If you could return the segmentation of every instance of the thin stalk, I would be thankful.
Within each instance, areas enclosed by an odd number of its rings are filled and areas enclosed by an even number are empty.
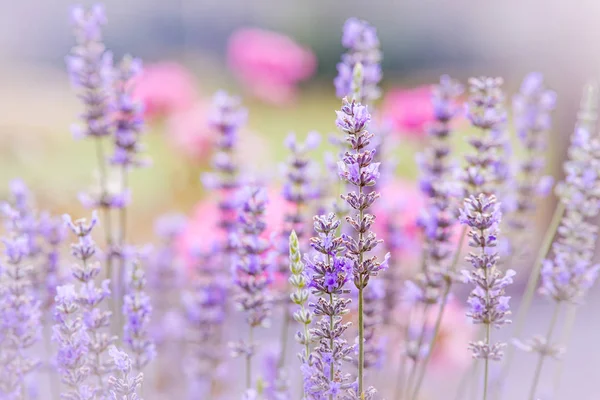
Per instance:
[[[124,317],[121,311],[123,306],[123,285],[125,269],[125,263],[124,250],[127,234],[127,207],[125,206],[119,209],[119,224],[117,236],[117,245],[120,252],[119,263],[119,269],[113,279],[114,279],[113,286],[115,291],[115,295],[113,298],[113,313],[116,317],[116,324],[115,329],[117,333],[121,331],[124,324]],[[121,167],[121,192],[124,196],[128,188],[128,171],[126,166]]]
[[[521,335],[524,328],[525,319],[531,306],[540,275],[542,264],[549,251],[565,210],[565,205],[560,201],[556,207],[552,219],[544,237],[533,267],[530,274],[524,295],[516,317],[515,327],[513,333],[513,337],[517,338]],[[498,379],[502,381],[506,376],[510,370],[510,366],[514,356],[515,347],[511,346],[507,349],[506,357],[506,361]]]
[[[281,333],[280,341],[281,345],[281,349],[278,361],[278,370],[281,370],[285,365],[286,352],[288,336],[289,326],[291,318],[290,319],[289,311],[287,307],[287,300],[283,308],[284,313],[283,317]]]
[[[488,387],[489,367],[489,357],[485,357],[484,370],[483,395],[483,400],[487,400]],[[489,349],[490,344],[490,340],[491,330],[490,332],[491,325],[489,321],[485,325],[485,343]],[[488,268],[484,268],[484,273],[486,285],[488,285],[489,273]],[[486,295],[486,300],[489,305],[490,299],[489,286],[487,286]],[[485,246],[486,245],[482,244],[481,249],[481,255],[483,256],[485,253]],[[481,236],[485,235],[482,229],[480,232]]]
[[[419,363],[419,354],[424,342],[427,326],[427,317],[430,308],[430,304],[426,304],[423,311],[423,317],[422,326],[416,348],[417,354],[411,368],[410,374],[409,374],[405,390],[407,399],[411,393],[411,389],[417,376],[417,374]]]
[[[394,399],[399,400],[401,399],[403,386],[405,375],[407,356],[406,351],[400,351],[400,359],[398,364],[398,368],[396,384]],[[409,335],[410,322],[413,316],[413,310],[412,306],[409,310],[408,321],[404,327],[405,338],[405,342],[407,342]]]
[[[330,348],[333,354],[334,346],[334,340],[332,335],[331,334],[334,328],[334,317],[332,314],[330,317]],[[330,366],[330,377],[329,375],[330,382],[333,382],[334,376],[334,363],[332,362]],[[329,294],[330,305],[334,306],[333,305],[333,294]],[[329,400],[333,400],[333,396],[331,393],[329,396]],[[330,258],[331,258],[328,254],[328,263],[331,263]]]
[[[112,237],[112,228],[110,210],[104,203],[104,201],[107,195],[107,173],[106,162],[101,138],[97,138],[95,141],[96,145],[96,152],[98,164],[100,191],[100,200],[102,211],[104,225],[105,239],[106,245],[108,249],[106,264],[106,275],[107,279],[113,279],[112,250],[112,246],[113,242]]]
[[[563,331],[561,335],[560,343],[567,347],[570,340],[575,322],[576,318],[577,311],[577,307],[571,303],[567,308],[565,322],[563,327]],[[554,386],[553,390],[555,399],[557,395],[559,390],[565,359],[561,357],[558,361],[555,373],[554,380]]]
[[[254,349],[252,348],[253,346],[254,327],[251,324],[249,331],[249,344],[250,350],[246,356],[246,388],[251,390],[252,386],[252,357]]]
[[[535,370],[531,388],[529,394],[529,400],[535,400],[535,395],[541,374],[543,364],[546,355],[544,353],[540,353],[537,365]],[[556,324],[561,306],[561,302],[558,302],[555,307],[555,308],[546,337],[546,344],[550,346],[550,343],[553,331]]]
[[[448,302],[450,293],[451,291],[452,283],[451,279],[447,279],[445,290],[443,294],[442,300],[435,324],[433,336],[426,356],[421,367],[421,368],[413,394],[412,399],[416,400],[423,382],[427,369],[427,367],[434,349],[440,329],[444,311]],[[467,230],[466,225],[461,232],[458,244],[453,257],[452,262],[449,268],[449,274],[451,274],[455,271],[466,236]]]
[[[358,318],[359,348],[358,371],[358,392],[360,400],[364,398],[364,384],[363,380],[364,376],[364,319],[363,311],[364,305],[364,279],[361,275],[359,279],[360,287],[358,290]],[[360,268],[362,268],[364,259],[364,252],[360,250],[358,264]],[[364,220],[364,211],[361,207],[359,210],[359,220],[358,218],[359,225]],[[360,247],[363,240],[363,232],[359,230],[358,239],[358,243]],[[363,187],[359,185],[359,199],[363,194]]]

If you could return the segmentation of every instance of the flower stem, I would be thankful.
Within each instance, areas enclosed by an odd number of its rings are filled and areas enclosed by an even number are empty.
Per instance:
[[[483,393],[483,400],[487,400],[488,389],[489,367],[489,358],[487,357],[485,358],[484,367],[484,372]],[[491,328],[489,323],[487,324],[486,325],[486,342],[487,346],[490,346],[490,338]]]
[[[518,338],[521,334],[524,327],[525,319],[529,311],[538,282],[543,261],[549,251],[555,235],[565,211],[565,205],[560,201],[556,207],[552,219],[544,237],[532,270],[531,270],[527,285],[521,304],[517,313],[513,337]],[[515,347],[509,347],[506,354],[506,361],[498,379],[500,381],[504,380],[509,373],[511,364],[514,356]]]
[[[398,368],[395,393],[394,399],[401,400],[403,392],[403,385],[405,376],[407,356],[406,351],[400,351],[400,359],[398,364]],[[409,336],[410,322],[412,320],[414,309],[415,308],[411,307],[408,312],[408,317],[407,322],[404,327],[404,335],[406,341]]]
[[[546,354],[542,352],[539,356],[538,363],[537,363],[529,395],[529,400],[535,400],[535,395],[541,374],[543,363],[545,359]],[[561,302],[558,302],[555,307],[555,308],[546,337],[546,345],[549,346],[554,328],[556,324],[561,306]]]
[[[330,349],[333,355],[334,347],[334,339],[332,334],[334,327],[334,317],[332,314],[330,317]],[[334,363],[332,362],[330,366],[330,377],[329,375],[330,382],[333,382],[334,378]],[[333,294],[329,293],[329,299],[331,307],[333,308]],[[333,396],[331,393],[329,396],[329,400],[333,400]],[[328,263],[329,265],[331,257],[328,254]]]
[[[364,288],[360,287],[358,291],[358,314],[359,352],[358,371],[358,375],[359,395],[361,399],[364,398],[363,380],[364,370],[364,318],[363,314],[364,298]]]
[[[251,325],[249,329],[249,341],[248,345],[249,347],[248,352],[246,356],[246,388],[251,390],[252,384],[252,358],[254,350],[253,345],[254,327]]]
[[[105,227],[104,225],[105,239],[107,248],[106,271],[106,277],[112,281],[113,276],[112,265],[112,228],[110,210],[104,201],[107,196],[107,181],[106,162],[101,138],[97,138],[95,141],[96,145],[96,152],[98,164],[100,191],[100,200]]]
[[[427,369],[427,367],[434,349],[440,329],[445,309],[448,302],[452,284],[452,280],[448,277],[446,282],[446,286],[443,295],[439,311],[436,320],[432,339],[426,356],[422,364],[421,368],[413,394],[412,399],[416,400],[423,382]],[[449,270],[449,276],[455,271],[466,236],[467,230],[466,226],[462,228],[457,246]]]
[[[575,322],[576,318],[577,310],[577,306],[570,304],[567,309],[565,323],[563,327],[563,330],[560,341],[565,347],[569,343]],[[558,364],[556,368],[554,379],[554,389],[553,387],[554,396],[552,397],[556,398],[559,388],[564,365],[564,358],[558,359]]]
[[[425,338],[427,326],[427,317],[430,308],[430,304],[426,304],[423,311],[423,318],[421,330],[419,336],[417,343],[416,350],[416,356],[409,375],[406,386],[406,397],[408,398],[411,393],[411,388],[413,387],[414,381],[417,376],[419,358],[422,346]]]

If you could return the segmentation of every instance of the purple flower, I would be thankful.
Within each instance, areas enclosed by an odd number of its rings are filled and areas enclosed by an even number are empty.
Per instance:
[[[40,302],[35,299],[31,279],[31,267],[25,265],[25,258],[29,251],[26,236],[16,236],[17,232],[9,231],[10,236],[2,239],[5,247],[0,276],[0,357],[3,367],[0,371],[0,397],[12,398],[9,394],[16,393],[21,394],[25,392],[27,376],[39,365],[39,361],[33,355],[32,348],[39,339],[41,332],[41,321]]]
[[[146,283],[145,273],[140,264],[140,260],[134,259],[131,266],[129,264],[129,275],[127,281],[127,290],[123,300],[123,307],[122,311],[125,318],[123,337],[123,342],[129,347],[130,351],[133,355],[133,368],[140,373],[144,367],[156,357],[156,349],[153,340],[150,338],[149,325],[152,313],[152,308],[149,297],[146,293],[145,289]]]
[[[334,80],[334,84],[336,89],[336,95],[340,98],[351,97],[354,91],[359,93],[358,101],[364,103],[370,103],[380,97],[381,90],[378,85],[382,77],[382,73],[380,64],[382,59],[379,40],[377,36],[376,29],[365,21],[359,20],[355,18],[350,18],[345,23],[343,29],[342,44],[348,51],[342,55],[341,62],[337,64],[338,74]],[[360,64],[362,69],[360,80],[357,87],[353,87],[355,83],[354,71],[356,64]]]
[[[132,98],[133,85],[133,81],[142,71],[142,61],[126,55],[115,72],[116,77],[115,82],[115,99],[114,104],[116,116],[115,120],[114,149],[114,153],[111,159],[111,163],[125,167],[137,167],[147,165],[148,161],[139,158],[139,154],[143,149],[139,141],[139,137],[142,132],[144,122],[143,119],[143,106]]]
[[[65,222],[79,240],[72,245],[72,255],[80,262],[72,267],[72,275],[80,284],[77,302],[81,309],[80,313],[84,328],[89,335],[90,341],[87,357],[91,374],[97,377],[99,386],[95,389],[101,394],[106,394],[106,376],[111,370],[105,366],[108,348],[117,338],[108,333],[110,325],[111,312],[103,309],[103,305],[110,296],[109,280],[104,280],[99,288],[96,284],[95,279],[100,271],[100,264],[93,259],[96,252],[96,246],[91,237],[92,231],[97,223],[97,215],[93,213],[91,221],[81,219],[74,221],[67,214],[63,218]]]
[[[510,222],[511,226],[518,230],[523,230],[528,226],[527,222],[535,210],[535,197],[545,195],[553,185],[552,177],[542,175],[545,168],[545,152],[547,148],[548,132],[551,127],[551,112],[555,109],[556,93],[545,88],[542,75],[538,73],[531,73],[525,77],[518,94],[513,97],[513,109],[515,125],[519,139],[525,151],[525,159],[520,164],[520,177],[516,183],[516,203],[514,209],[514,215]]]
[[[512,269],[504,273],[497,267],[499,256],[495,250],[498,240],[498,227],[501,221],[502,215],[499,204],[493,195],[480,194],[466,199],[459,219],[461,223],[471,228],[468,234],[469,238],[469,246],[473,249],[466,258],[467,262],[471,264],[472,270],[462,271],[466,281],[475,286],[466,302],[471,306],[467,316],[471,318],[474,323],[487,325],[488,332],[490,326],[498,327],[511,322],[507,317],[511,314],[508,303],[510,298],[504,295],[505,288],[511,283],[515,273]],[[474,357],[495,360],[501,359],[503,344],[491,344],[488,339],[484,342],[472,342],[470,346]]]
[[[114,346],[110,346],[108,352],[112,360],[113,368],[114,371],[118,371],[119,375],[117,376],[111,375],[108,380],[109,392],[112,400],[128,399],[135,400],[139,399],[137,391],[141,386],[143,382],[143,374],[141,373],[134,377],[130,376],[132,367],[132,363],[127,353],[120,351]]]
[[[106,20],[102,6],[98,5],[87,11],[80,7],[73,8],[71,15],[71,20],[77,45],[71,50],[71,54],[65,58],[72,85],[79,90],[85,109],[82,117],[84,124],[84,128],[75,127],[74,134],[78,136],[104,137],[112,133],[112,121],[111,116],[113,92],[113,63],[112,54],[106,50],[102,41],[101,26],[105,24]]]

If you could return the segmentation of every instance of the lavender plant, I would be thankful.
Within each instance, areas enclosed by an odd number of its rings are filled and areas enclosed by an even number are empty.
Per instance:
[[[119,372],[119,376],[110,375],[108,382],[110,389],[110,398],[113,400],[136,400],[140,399],[137,392],[143,381],[143,375],[141,372],[137,375],[133,377],[129,376],[132,372],[132,362],[129,356],[124,352],[118,350],[115,346],[111,346],[108,351],[113,363],[113,370]]]
[[[565,209],[552,249],[552,256],[544,261],[541,272],[541,285],[540,292],[555,302],[555,310],[549,327],[545,336],[537,336],[519,347],[531,352],[537,352],[539,356],[529,396],[530,400],[535,398],[543,362],[547,356],[556,357],[562,352],[561,348],[551,342],[560,309],[564,303],[579,303],[596,280],[600,265],[592,264],[598,229],[591,220],[600,213],[599,199],[600,179],[600,140],[582,127],[577,129],[573,136],[569,150],[569,158],[564,165],[566,176],[564,181],[557,186],[557,194]]]
[[[343,398],[348,391],[356,386],[349,374],[343,372],[343,361],[350,362],[353,349],[344,338],[344,334],[351,324],[342,320],[343,316],[349,312],[348,304],[352,301],[345,297],[350,292],[346,285],[352,275],[352,264],[350,260],[342,255],[343,247],[343,239],[336,236],[336,231],[341,225],[333,213],[314,217],[314,229],[317,235],[310,240],[312,248],[318,253],[312,260],[306,259],[306,266],[308,270],[310,279],[309,286],[314,294],[318,297],[316,302],[309,301],[309,307],[315,316],[320,318],[315,327],[309,331],[309,336],[317,341],[317,345],[302,367],[304,394],[306,398],[314,400],[331,400]]]
[[[266,256],[270,246],[270,242],[261,237],[266,227],[264,220],[267,198],[265,190],[258,187],[248,187],[243,194],[244,199],[239,214],[240,229],[237,247],[237,256],[233,261],[233,280],[238,289],[236,300],[238,308],[246,314],[246,320],[249,326],[248,341],[241,341],[232,344],[232,352],[235,357],[243,355],[246,359],[246,389],[252,389],[252,360],[256,350],[254,331],[256,327],[265,326],[271,311],[271,300],[268,288],[271,281],[271,260]]]
[[[467,282],[475,286],[468,299],[470,310],[467,314],[475,324],[485,324],[485,340],[470,343],[469,347],[475,359],[484,359],[484,375],[483,398],[487,400],[489,373],[489,360],[499,361],[503,354],[502,349],[506,344],[498,342],[491,343],[491,327],[498,328],[510,322],[507,318],[510,314],[509,297],[504,295],[504,290],[512,281],[515,271],[511,270],[502,273],[497,265],[499,258],[496,248],[499,234],[498,226],[501,221],[500,205],[494,195],[481,194],[476,197],[472,196],[465,200],[464,208],[460,210],[459,222],[471,228],[468,234],[469,238],[469,246],[476,250],[469,253],[465,260],[474,268],[463,273]]]
[[[12,399],[26,399],[26,378],[38,366],[40,361],[35,357],[32,348],[40,338],[41,330],[41,322],[40,301],[35,299],[30,275],[31,266],[24,265],[25,258],[29,252],[28,241],[25,236],[18,236],[16,232],[11,231],[11,235],[2,239],[5,247],[3,264],[0,270],[0,318],[2,322],[0,326],[0,364],[2,368],[0,372],[0,394],[3,398]]]
[[[107,356],[108,348],[117,340],[117,336],[113,336],[107,331],[110,327],[112,311],[106,311],[105,300],[111,298],[110,281],[106,279],[102,281],[100,287],[96,285],[95,281],[101,270],[99,262],[93,260],[97,250],[91,234],[98,221],[96,213],[93,213],[92,218],[89,222],[85,219],[72,220],[70,216],[64,215],[65,222],[77,238],[77,242],[71,245],[71,253],[79,262],[72,267],[72,276],[80,283],[76,301],[81,308],[82,321],[89,338],[87,361],[90,371],[96,381],[94,390],[100,397],[107,394],[106,379],[112,368]]]
[[[342,55],[341,62],[337,64],[338,74],[334,81],[336,94],[339,98],[350,97],[355,94],[355,100],[359,103],[368,104],[380,97],[381,90],[378,85],[382,77],[380,62],[382,57],[379,40],[375,28],[365,21],[350,17],[345,23],[343,28],[342,45],[349,51]],[[355,69],[356,65],[360,65],[360,79],[356,79]]]

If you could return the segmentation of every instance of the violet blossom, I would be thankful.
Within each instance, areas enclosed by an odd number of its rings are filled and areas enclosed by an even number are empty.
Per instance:
[[[555,109],[556,93],[544,87],[543,76],[538,73],[531,73],[525,77],[518,94],[513,97],[513,105],[515,125],[518,137],[525,151],[525,158],[519,165],[520,175],[517,180],[515,213],[510,222],[511,227],[520,231],[524,230],[527,225],[527,220],[535,210],[534,197],[541,195],[545,195],[552,186],[553,180],[551,176],[543,176],[546,161],[544,156],[548,146],[548,132],[551,127],[551,112]]]
[[[98,287],[95,281],[99,274],[101,269],[99,262],[94,260],[97,250],[96,245],[91,236],[92,232],[98,221],[95,211],[90,221],[83,219],[72,221],[70,216],[66,215],[63,217],[66,224],[77,238],[77,242],[71,245],[71,253],[79,262],[72,267],[72,275],[80,283],[77,300],[81,308],[82,320],[90,339],[88,355],[87,355],[90,372],[96,378],[98,385],[97,389],[99,394],[106,394],[106,379],[111,370],[111,364],[107,358],[107,348],[114,343],[117,338],[109,333],[112,312],[107,310],[108,306],[106,300],[111,297],[110,280],[104,279]]]
[[[382,76],[380,63],[382,57],[379,40],[375,28],[365,21],[350,17],[345,23],[343,29],[342,44],[348,51],[342,55],[341,62],[337,64],[338,74],[334,81],[337,98],[352,97],[353,93],[359,94],[356,99],[359,103],[368,104],[380,97],[381,90],[378,86]],[[355,82],[355,65],[361,65],[360,82]]]
[[[247,341],[240,341],[231,345],[233,356],[244,356],[246,360],[246,388],[250,390],[252,383],[252,360],[256,350],[256,344],[254,338],[254,328],[267,325],[271,310],[271,300],[269,292],[269,286],[272,280],[271,259],[267,256],[271,243],[261,236],[267,227],[264,218],[267,202],[266,192],[263,188],[255,187],[248,187],[242,194],[243,198],[239,213],[239,230],[236,249],[237,253],[233,260],[233,281],[238,290],[235,299],[238,308],[245,313],[246,321],[249,326],[249,337]]]
[[[355,384],[350,375],[343,371],[343,362],[348,362],[352,360],[353,347],[349,345],[344,337],[344,333],[350,326],[350,322],[343,322],[343,316],[349,312],[348,304],[352,301],[346,297],[350,291],[346,286],[348,281],[352,278],[352,261],[342,255],[343,247],[343,238],[334,236],[340,224],[333,213],[314,217],[314,229],[317,235],[311,238],[311,245],[318,254],[312,260],[306,259],[306,266],[310,280],[309,287],[317,297],[317,302],[310,301],[308,305],[315,317],[320,317],[316,324],[316,328],[311,329],[309,333],[312,340],[318,341],[316,347],[302,366],[302,371],[304,379],[304,394],[307,399],[315,400],[334,399],[341,399]]]
[[[29,251],[27,238],[19,235],[13,231],[9,231],[10,236],[2,239],[5,247],[3,260],[0,272],[0,362],[2,366],[0,372],[0,397],[12,399],[24,399],[26,391],[26,378],[39,364],[39,360],[32,354],[32,348],[40,338],[41,330],[41,320],[40,301],[35,299],[31,279],[31,266],[26,264]]]

